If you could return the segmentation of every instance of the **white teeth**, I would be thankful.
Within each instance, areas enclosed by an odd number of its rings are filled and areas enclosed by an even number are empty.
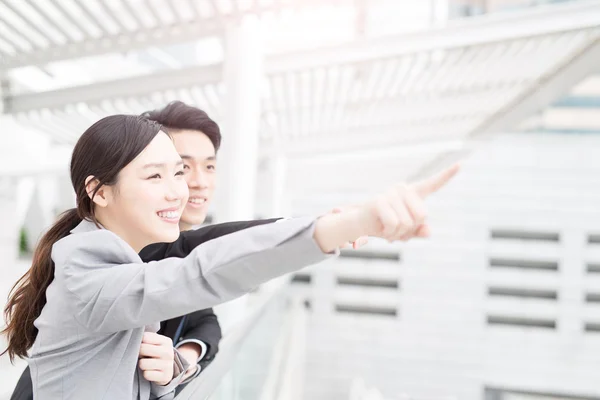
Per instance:
[[[177,212],[173,211],[170,211],[166,212],[158,212],[159,217],[164,218],[171,219],[175,219],[179,217],[179,215]]]
[[[190,198],[189,201],[190,203],[199,204],[204,204],[206,201],[206,199],[202,198]]]

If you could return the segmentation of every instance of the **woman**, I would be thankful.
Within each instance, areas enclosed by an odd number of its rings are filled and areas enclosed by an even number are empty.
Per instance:
[[[196,311],[188,315],[187,319],[182,323],[182,316],[160,323],[161,328],[158,333],[173,340],[168,347],[171,351],[171,355],[163,354],[159,358],[170,359],[173,364],[173,344],[180,344],[186,340],[194,339],[206,341],[209,347],[205,356],[199,361],[191,361],[185,352],[181,350],[181,346],[175,346],[178,352],[190,365],[180,384],[176,389],[176,393],[183,389],[185,385],[211,362],[218,351],[218,343],[221,337],[221,330],[212,309]],[[180,237],[173,243],[155,243],[144,248],[139,254],[143,262],[157,261],[171,257],[183,258],[189,254],[194,248],[203,243],[221,236],[254,226],[276,222],[279,218],[260,220],[229,222],[181,232]],[[29,366],[23,372],[9,400],[33,400],[33,391]],[[360,246],[362,242],[354,245],[354,247]],[[180,336],[176,335],[180,330]],[[171,375],[173,369],[171,365]]]
[[[169,137],[159,125],[139,117],[118,115],[101,119],[84,133],[75,146],[71,162],[71,180],[77,196],[77,208],[66,212],[41,240],[36,250],[31,268],[21,285],[12,292],[6,309],[8,348],[9,357],[26,357],[28,350],[35,399],[136,399],[167,398],[180,380],[187,365],[176,354],[173,373],[167,378],[153,369],[152,360],[138,359],[141,342],[158,328],[158,322],[230,300],[273,278],[323,260],[341,245],[366,234],[394,240],[428,235],[422,199],[445,184],[458,169],[452,168],[430,180],[414,186],[396,188],[372,201],[350,211],[313,218],[298,218],[251,228],[200,245],[184,259],[171,258],[143,264],[137,252],[151,243],[175,241],[179,235],[178,222],[188,196],[181,161]]]

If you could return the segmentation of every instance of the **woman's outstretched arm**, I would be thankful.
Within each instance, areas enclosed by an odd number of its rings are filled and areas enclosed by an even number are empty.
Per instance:
[[[139,327],[217,305],[243,295],[266,281],[321,261],[327,258],[313,237],[315,225],[315,218],[297,218],[274,224],[262,225],[230,234],[199,245],[187,258],[171,258],[143,264],[132,248],[109,230],[99,230],[71,235],[55,245],[53,255],[56,265],[56,282],[64,284],[77,319],[89,331],[114,332]]]
[[[93,331],[114,332],[142,326],[216,305],[240,296],[271,279],[321,261],[339,247],[364,235],[370,235],[392,240],[405,240],[415,237],[428,235],[424,198],[442,187],[457,171],[456,167],[418,184],[396,186],[361,206],[339,214],[328,214],[319,218],[297,218],[242,230],[202,244],[183,259],[172,258],[144,264],[130,247],[113,233],[106,230],[98,230],[69,236],[56,244],[53,252],[57,281],[63,283],[71,295],[76,317],[85,328]]]

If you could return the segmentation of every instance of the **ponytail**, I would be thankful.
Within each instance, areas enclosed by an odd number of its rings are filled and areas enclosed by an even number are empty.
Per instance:
[[[62,214],[58,220],[44,235],[37,246],[33,256],[32,266],[17,282],[10,291],[7,305],[5,307],[4,312],[7,325],[0,333],[7,336],[8,346],[0,355],[8,354],[12,363],[16,357],[23,358],[27,357],[27,351],[32,347],[37,335],[37,329],[34,325],[34,321],[38,318],[46,302],[46,290],[54,278],[54,263],[51,258],[52,246],[59,240],[69,235],[71,230],[75,228],[82,220],[79,216],[76,209],[70,209]]]

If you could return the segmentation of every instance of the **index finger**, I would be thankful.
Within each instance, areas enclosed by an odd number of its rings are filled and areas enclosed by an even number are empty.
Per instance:
[[[449,182],[456,174],[460,168],[460,164],[456,164],[431,177],[423,180],[414,184],[413,187],[419,196],[425,197],[437,191]]]

